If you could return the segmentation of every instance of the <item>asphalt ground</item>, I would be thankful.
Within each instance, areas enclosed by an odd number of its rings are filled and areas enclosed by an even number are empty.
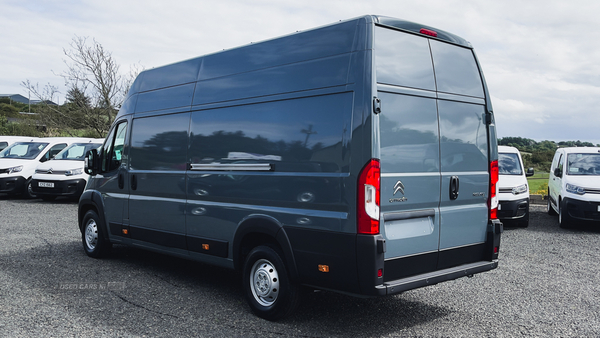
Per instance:
[[[383,298],[361,299],[325,291],[307,293],[294,316],[279,322],[268,322],[253,315],[243,297],[240,276],[233,271],[122,246],[115,246],[110,256],[104,259],[93,259],[86,256],[82,248],[76,219],[77,203],[65,200],[49,201],[16,199],[0,196],[0,337],[275,337],[600,337],[600,250],[600,226],[586,226],[571,230],[559,229],[556,217],[547,215],[544,206],[532,205],[529,228],[506,228],[502,238],[499,268],[489,272]]]

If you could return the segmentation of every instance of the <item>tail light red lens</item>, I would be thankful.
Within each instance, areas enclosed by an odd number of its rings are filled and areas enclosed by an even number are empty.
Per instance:
[[[420,31],[421,34],[423,34],[434,37],[437,37],[437,32],[434,31],[429,29],[421,28]]]
[[[498,161],[496,160],[490,163],[490,184],[489,203],[488,201],[490,212],[490,219],[497,219],[498,197],[497,193],[498,189],[497,184],[499,177]]]
[[[380,209],[380,164],[378,160],[372,158],[363,168],[360,173],[358,182],[357,203],[357,232],[360,234],[379,234],[380,230],[380,223],[379,219]]]

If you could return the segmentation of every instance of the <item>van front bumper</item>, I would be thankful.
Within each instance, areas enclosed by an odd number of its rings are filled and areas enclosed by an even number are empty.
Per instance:
[[[519,200],[511,201],[499,201],[499,206],[497,215],[500,220],[505,221],[509,221],[513,220],[517,221],[524,220],[528,219],[529,215],[529,198]]]
[[[22,192],[24,188],[26,180],[24,177],[18,176],[16,177],[8,177],[0,178],[0,193],[14,194]]]
[[[87,181],[84,179],[62,180],[41,180],[33,179],[31,187],[35,195],[42,196],[40,195],[59,196],[80,196],[85,188]],[[54,184],[52,188],[44,187],[40,187],[39,184],[41,182]]]
[[[572,219],[584,221],[589,221],[600,222],[600,202],[596,202],[584,201],[576,199],[564,197],[564,201],[568,214]]]

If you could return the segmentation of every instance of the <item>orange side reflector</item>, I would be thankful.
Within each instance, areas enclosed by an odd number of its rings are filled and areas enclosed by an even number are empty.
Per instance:
[[[327,265],[318,265],[318,270],[321,272],[325,272],[325,273],[329,272],[329,266]]]
[[[209,250],[209,244],[202,244],[202,249],[205,250]]]
[[[127,235],[128,235],[128,229],[122,229],[122,234]]]

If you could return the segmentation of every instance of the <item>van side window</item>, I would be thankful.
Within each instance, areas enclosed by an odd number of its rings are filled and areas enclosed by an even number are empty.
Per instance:
[[[557,168],[560,170],[561,174],[563,173],[563,156],[561,153],[559,160]]]
[[[39,160],[42,162],[44,162],[51,159],[63,149],[68,145],[65,143],[59,143],[61,144],[57,144],[50,148],[48,152],[46,152],[42,158]]]
[[[121,165],[125,141],[125,137],[127,129],[127,122],[123,122],[118,125],[117,126],[110,135],[105,144],[105,147],[103,147],[102,158],[102,172],[109,172],[116,169]]]
[[[312,97],[198,111],[192,113],[190,150],[191,164],[216,163],[273,163],[276,171],[293,172],[340,172],[347,169],[348,153],[346,148],[351,134],[352,92]]]
[[[154,116],[134,119],[132,123],[130,159],[130,168],[136,170],[186,170],[186,161],[188,141],[188,132],[190,117],[190,113],[181,113],[168,115]]]

